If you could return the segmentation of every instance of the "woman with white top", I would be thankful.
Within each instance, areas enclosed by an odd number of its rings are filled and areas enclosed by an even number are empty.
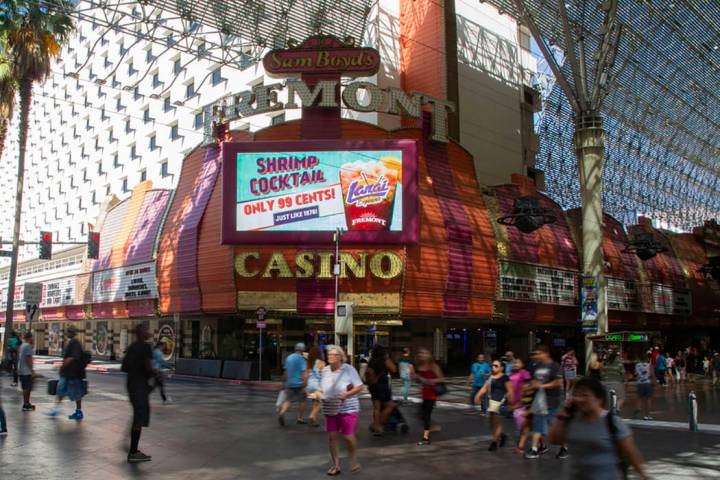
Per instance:
[[[331,465],[327,474],[332,476],[341,474],[340,463],[338,433],[343,436],[348,452],[351,472],[355,473],[360,471],[361,467],[356,458],[357,441],[356,436],[358,425],[360,406],[358,395],[363,389],[363,383],[357,371],[353,366],[346,363],[346,355],[340,347],[335,345],[327,345],[326,350],[328,365],[322,370],[321,389],[322,407],[326,423],[326,428],[329,438],[329,447],[331,458]]]

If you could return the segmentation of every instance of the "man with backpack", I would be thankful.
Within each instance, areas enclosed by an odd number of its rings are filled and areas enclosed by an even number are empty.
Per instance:
[[[63,353],[63,362],[60,369],[60,377],[57,386],[56,396],[57,394],[56,407],[49,411],[47,415],[53,417],[59,416],[59,406],[66,395],[70,400],[76,402],[76,411],[68,418],[72,420],[81,420],[85,417],[82,411],[82,397],[86,394],[84,381],[86,377],[86,368],[90,361],[90,354],[83,351],[81,344],[76,338],[77,331],[74,326],[69,326],[66,333],[68,340],[67,344]]]

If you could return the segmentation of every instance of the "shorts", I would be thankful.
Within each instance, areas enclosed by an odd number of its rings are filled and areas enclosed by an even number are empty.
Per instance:
[[[22,391],[31,391],[34,383],[32,375],[20,375],[19,378],[21,386]]]
[[[331,433],[340,433],[344,436],[349,436],[357,434],[359,416],[359,412],[352,412],[354,413],[349,413],[325,416],[326,428],[326,432]]]
[[[135,429],[142,427],[149,427],[150,413],[149,392],[131,392],[129,395],[133,411],[132,427]]]
[[[544,435],[548,435],[550,422],[557,412],[559,408],[552,408],[554,409],[549,409],[548,414],[532,414],[532,431],[539,434]]]
[[[575,370],[566,370],[563,372],[565,380],[574,380],[577,378],[577,374]]]
[[[513,410],[512,414],[515,426],[517,432],[521,432],[523,429],[528,419],[527,414],[527,409],[523,407]]]
[[[388,384],[374,384],[369,386],[369,391],[371,395],[371,398],[373,401],[388,402],[392,400],[391,390]]]
[[[293,402],[300,402],[305,401],[306,396],[304,387],[288,387],[285,389],[286,395],[286,401]]]
[[[58,382],[56,396],[68,397],[71,401],[77,401],[82,399],[84,395],[84,391],[82,379],[69,379],[60,375]]]
[[[639,397],[642,398],[651,398],[653,394],[653,385],[650,383],[640,383],[638,384],[637,385],[637,392]]]

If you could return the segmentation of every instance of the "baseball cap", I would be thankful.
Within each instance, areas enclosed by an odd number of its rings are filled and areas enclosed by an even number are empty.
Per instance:
[[[305,344],[301,342],[300,342],[295,345],[295,351],[305,351]]]

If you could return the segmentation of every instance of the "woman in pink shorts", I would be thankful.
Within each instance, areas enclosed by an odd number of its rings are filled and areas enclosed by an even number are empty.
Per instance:
[[[340,347],[333,345],[326,346],[328,365],[322,370],[321,383],[321,391],[322,407],[326,423],[326,430],[329,436],[329,444],[331,459],[331,465],[327,474],[333,476],[341,473],[340,465],[338,433],[342,435],[347,446],[350,468],[353,473],[360,471],[361,467],[356,458],[357,441],[356,437],[360,408],[358,395],[363,389],[363,383],[356,369],[347,363],[345,353]]]

